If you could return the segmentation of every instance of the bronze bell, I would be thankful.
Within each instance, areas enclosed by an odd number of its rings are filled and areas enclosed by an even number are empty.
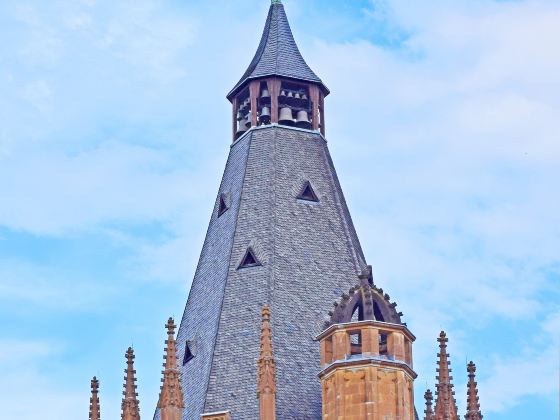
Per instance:
[[[270,96],[269,92],[267,88],[266,88],[264,89],[263,89],[261,94],[261,98],[266,98],[270,97]]]
[[[271,119],[271,113],[269,107],[265,106],[266,107],[263,107],[260,114],[259,119],[261,123],[266,124],[270,123]]]
[[[252,112],[250,109],[249,111],[246,118],[247,118],[246,127],[249,128],[252,126]]]
[[[285,90],[282,90],[280,96],[286,96],[286,94]]]
[[[296,126],[300,128],[310,129],[311,127],[311,123],[309,120],[308,116],[308,112],[304,110],[300,110],[297,114],[296,122]]]
[[[290,98],[294,98],[292,97],[294,96],[292,91],[289,91],[287,96]]]
[[[279,119],[279,123],[285,125],[293,125],[294,123],[292,111],[293,110],[289,107],[282,107],[280,110]]]
[[[301,99],[306,100],[308,99],[306,94],[304,92],[301,96]]]
[[[236,133],[238,137],[239,136],[248,130],[247,125],[247,121],[244,116],[238,123],[238,128]]]
[[[300,92],[296,92],[295,97],[296,99],[300,99],[301,97]]]

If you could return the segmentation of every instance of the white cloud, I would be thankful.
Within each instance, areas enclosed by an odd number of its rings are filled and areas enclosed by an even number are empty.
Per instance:
[[[492,323],[517,323],[530,319],[537,323],[551,310],[546,302],[558,296],[557,287],[545,297],[554,281],[560,243],[560,196],[554,193],[560,173],[557,163],[560,156],[560,131],[556,120],[560,107],[555,86],[560,85],[560,56],[552,53],[560,41],[560,7],[555,2],[440,2],[412,4],[396,1],[382,15],[394,19],[388,25],[410,35],[398,50],[363,40],[350,43],[327,43],[320,41],[306,55],[332,90],[326,113],[329,143],[365,249],[374,267],[375,280],[396,299],[419,339],[415,349],[420,384],[432,386],[438,329],[447,329],[453,341],[455,362],[468,352],[477,353],[480,345],[475,336],[492,329]],[[485,381],[482,399],[488,412],[499,412],[516,405],[524,395],[550,395],[551,381],[534,381],[528,387],[509,385],[501,397],[497,396],[517,369],[528,374],[532,363],[539,364],[537,377],[556,371],[550,340],[543,340],[544,352],[512,356],[495,361],[494,380]],[[505,351],[498,341],[486,344],[488,353]],[[454,370],[458,386],[467,380],[462,368]],[[525,340],[521,333],[517,338],[520,344]]]
[[[547,318],[538,336],[531,337],[530,344],[522,350],[521,354],[514,357],[506,358],[495,354],[491,359],[491,363],[486,363],[491,371],[486,373],[486,379],[481,381],[479,394],[483,396],[483,401],[485,409],[490,412],[496,412],[516,406],[522,398],[536,395],[551,398],[557,397],[559,391],[558,386],[559,353],[560,345],[560,310]]]

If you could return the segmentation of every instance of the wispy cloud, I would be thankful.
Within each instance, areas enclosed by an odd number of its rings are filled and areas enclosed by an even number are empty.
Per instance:
[[[560,104],[555,87],[559,85],[560,8],[555,0],[499,1],[356,1],[285,1],[304,56],[332,90],[326,112],[329,145],[375,278],[398,302],[418,340],[414,348],[420,388],[433,382],[437,332],[448,329],[458,394],[464,391],[463,357],[479,358],[482,407],[497,419],[519,404],[530,407],[536,395],[547,398],[558,385],[547,378],[519,386],[511,379],[512,370],[538,379],[555,369],[560,268],[560,200],[557,191],[560,128],[556,122]],[[47,314],[71,313],[89,326],[92,315],[100,326],[91,333],[120,343],[132,333],[151,340],[148,326],[167,316],[173,301],[181,311],[185,286],[193,272],[227,152],[230,111],[223,95],[245,68],[255,50],[267,5],[260,1],[174,4],[144,0],[113,3],[103,1],[5,2],[0,5],[0,23],[8,41],[0,61],[0,112],[4,117],[0,132],[0,225],[7,229],[0,246],[0,298]],[[26,356],[10,361],[4,356],[19,346],[24,354],[36,352],[38,362],[60,356],[60,350],[38,340],[6,335],[1,359],[25,370],[8,378],[14,386],[0,391],[5,401],[22,401],[7,417],[28,419],[64,412],[83,413],[87,406],[87,382],[79,393],[62,386],[62,379],[42,370]],[[38,258],[30,249],[45,237],[62,241],[59,257]],[[48,413],[37,414],[26,395],[29,390],[39,395]],[[159,360],[161,349],[139,342],[145,360]],[[83,263],[96,254],[83,249],[93,246],[106,250],[97,262]],[[155,369],[144,380],[157,388],[159,371]],[[29,246],[5,247],[6,240],[28,241]],[[118,416],[118,399],[110,399],[108,412]],[[156,392],[143,396],[148,413]],[[80,357],[71,357],[68,368],[80,366]],[[120,387],[120,379],[111,378],[109,390]],[[112,365],[111,355],[98,363]],[[63,382],[75,386],[78,379],[70,378]],[[65,343],[67,335],[53,331]]]

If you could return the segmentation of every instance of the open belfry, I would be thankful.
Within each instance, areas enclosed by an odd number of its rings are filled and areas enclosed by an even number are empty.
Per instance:
[[[154,416],[155,420],[285,420],[290,419],[417,420],[414,397],[413,345],[415,338],[386,292],[374,283],[371,267],[367,264],[327,147],[325,98],[330,92],[324,83],[307,65],[296,44],[281,0],[273,0],[256,54],[242,77],[226,97],[232,103],[232,144],[178,333],[173,319],[168,319],[161,390]],[[447,337],[441,332],[435,407],[431,391],[426,392],[425,420],[458,420],[447,350]],[[133,348],[128,349],[121,420],[139,420],[141,415],[136,391]],[[468,368],[469,376],[467,420],[482,420],[472,361]],[[90,420],[100,420],[99,383],[96,377],[91,383]]]

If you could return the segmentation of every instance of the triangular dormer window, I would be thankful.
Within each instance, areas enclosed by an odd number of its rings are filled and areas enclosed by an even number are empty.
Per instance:
[[[224,194],[221,194],[220,196],[218,210],[218,217],[222,216],[229,208],[229,206],[227,202],[227,200]]]
[[[238,268],[239,269],[252,267],[259,266],[261,265],[256,256],[252,248],[248,248]]]
[[[189,342],[187,341],[185,345],[185,351],[183,361],[183,365],[187,364],[188,362],[194,358],[194,356],[189,346]]]
[[[314,202],[319,202],[319,200],[316,194],[309,181],[307,181],[304,186],[301,193],[300,194],[297,198],[301,200],[309,201]]]

